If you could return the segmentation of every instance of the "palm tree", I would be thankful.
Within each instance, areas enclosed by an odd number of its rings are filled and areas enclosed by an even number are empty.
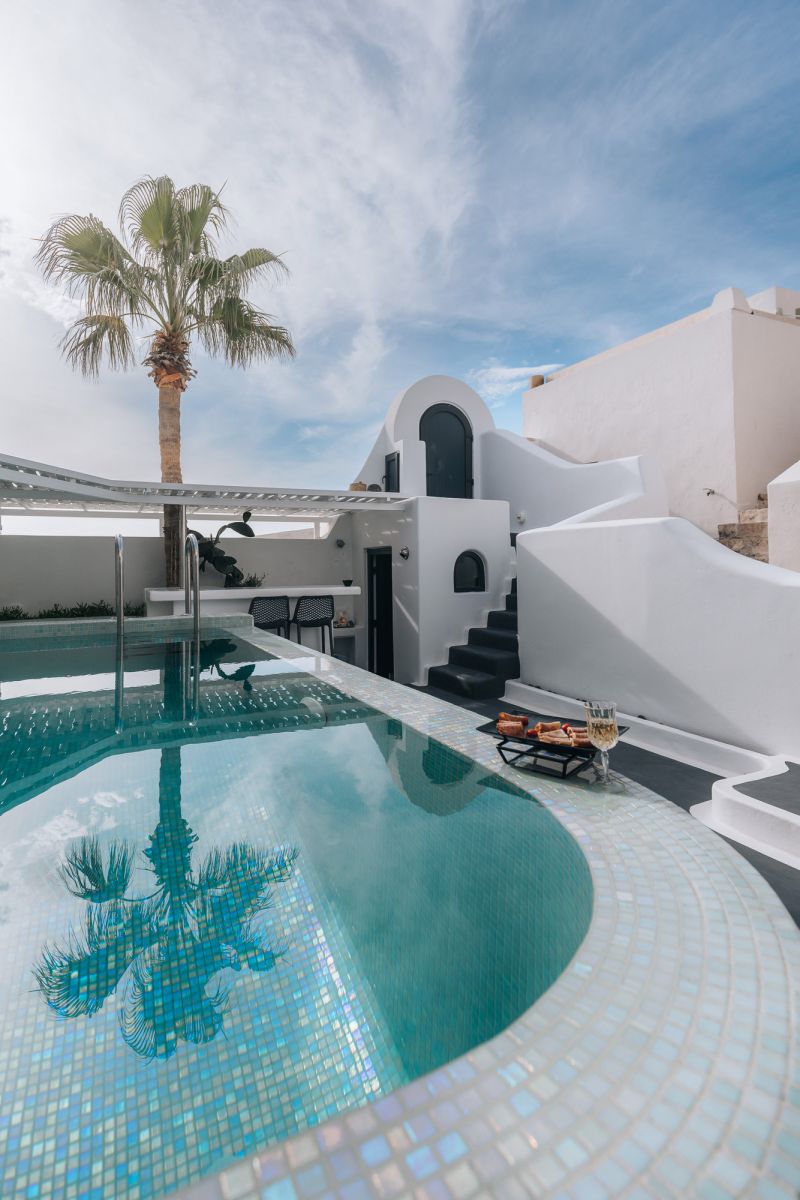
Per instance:
[[[56,221],[41,239],[36,258],[46,280],[66,285],[70,295],[81,296],[86,313],[74,322],[60,345],[69,362],[86,376],[97,377],[104,357],[113,369],[128,369],[136,364],[135,336],[148,339],[148,352],[143,361],[158,390],[161,481],[181,484],[180,407],[182,395],[195,373],[188,352],[195,336],[210,355],[222,355],[230,365],[245,367],[255,360],[294,355],[291,334],[244,298],[252,284],[287,272],[280,256],[259,247],[223,259],[217,255],[218,239],[228,226],[229,216],[216,191],[201,183],[178,189],[168,176],[142,178],[124,194],[119,211],[120,238],[95,216],[67,215]],[[167,586],[177,586],[180,573],[180,507],[168,504],[163,510]]]
[[[162,749],[159,783],[159,822],[144,853],[156,887],[144,896],[129,895],[135,855],[126,842],[113,841],[105,857],[96,838],[82,838],[67,853],[59,872],[69,892],[89,905],[80,929],[71,931],[64,945],[46,945],[33,973],[47,1005],[62,1018],[93,1016],[119,988],[118,1022],[123,1039],[142,1058],[169,1058],[181,1040],[198,1044],[211,1041],[222,1028],[228,992],[212,978],[225,968],[269,972],[284,951],[271,949],[257,918],[270,906],[273,887],[290,879],[298,850],[284,847],[270,851],[243,843],[211,851],[195,872],[191,857],[196,836],[182,816],[180,748]]]

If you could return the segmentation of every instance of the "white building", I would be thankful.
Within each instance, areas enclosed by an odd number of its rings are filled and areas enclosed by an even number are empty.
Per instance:
[[[737,521],[739,511],[754,507],[772,480],[800,459],[800,319],[800,293],[774,287],[747,300],[737,288],[730,288],[718,294],[707,309],[562,370],[551,377],[543,388],[530,389],[524,396],[524,433],[541,444],[583,462],[637,453],[651,456],[663,472],[671,514],[684,517],[716,537],[718,525]]]
[[[800,574],[735,554],[714,539],[715,528],[770,489],[770,539],[787,561],[800,568],[800,320],[787,313],[800,308],[800,294],[774,288],[749,301],[730,288],[702,312],[566,370],[525,395],[525,438],[496,428],[488,407],[467,384],[439,375],[420,380],[396,397],[358,479],[369,491],[322,492],[113,483],[7,458],[0,465],[1,514],[64,504],[155,512],[167,497],[193,513],[247,508],[272,519],[300,514],[315,523],[317,538],[230,539],[229,547],[245,571],[268,575],[260,589],[222,590],[209,576],[203,579],[204,611],[245,611],[256,593],[330,592],[351,624],[335,632],[337,653],[406,684],[426,684],[474,697],[494,696],[562,712],[583,697],[610,693],[633,722],[640,742],[728,775],[781,771],[800,751]],[[111,547],[102,538],[4,537],[0,605],[41,606],[113,596]],[[126,539],[127,596],[147,600],[151,613],[183,611],[183,593],[160,588],[160,543],[152,538]],[[800,864],[800,818],[788,814],[776,831],[735,834]]]

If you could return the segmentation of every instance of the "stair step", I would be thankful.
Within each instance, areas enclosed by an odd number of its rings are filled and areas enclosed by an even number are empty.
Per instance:
[[[768,523],[769,511],[766,505],[759,506],[740,510],[738,515],[740,524],[752,524],[759,525]]]
[[[449,664],[430,668],[428,675],[428,686],[474,699],[487,699],[501,696],[505,688],[504,681],[486,672],[461,665]]]
[[[518,616],[516,611],[502,610],[493,610],[488,614],[487,623],[489,628],[512,630],[516,631],[518,627]]]
[[[467,666],[505,680],[518,677],[520,672],[519,656],[516,652],[499,650],[485,646],[463,645],[449,648],[449,665]]]
[[[718,526],[720,540],[724,537],[735,537],[752,541],[766,540],[768,536],[768,526],[763,523],[726,523]]]
[[[516,629],[509,629],[493,627],[486,628],[482,627],[476,627],[469,630],[468,641],[469,645],[481,645],[509,651],[513,653],[518,653],[518,639]]]
[[[506,610],[516,612],[517,608],[517,596],[515,592],[507,594],[505,602]]]

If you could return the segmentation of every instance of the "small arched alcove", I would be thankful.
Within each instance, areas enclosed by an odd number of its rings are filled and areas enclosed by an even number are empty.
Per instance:
[[[471,550],[461,552],[455,562],[453,576],[453,582],[454,592],[486,592],[486,574],[484,560],[478,552]]]
[[[420,440],[426,444],[426,461],[427,495],[456,498],[473,498],[473,432],[469,419],[461,410],[450,404],[435,404],[424,412],[420,420]]]

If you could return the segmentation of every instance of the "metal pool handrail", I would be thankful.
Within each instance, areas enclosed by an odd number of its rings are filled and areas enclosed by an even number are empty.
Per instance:
[[[192,680],[192,701],[190,718],[192,722],[196,721],[199,704],[200,644],[199,562],[199,546],[196,536],[192,533],[188,533],[185,538],[184,547],[184,577],[185,611],[187,616],[191,612],[193,617],[194,669]]]
[[[115,537],[115,597],[116,619],[115,706],[115,733],[121,732],[123,725],[124,669],[124,538],[118,533]]]
[[[184,546],[184,576],[185,610],[186,615],[194,614],[194,626],[193,631],[195,638],[199,637],[199,547],[197,539],[193,532],[186,535]]]
[[[122,638],[124,618],[124,540],[122,535],[118,534],[115,537],[115,598],[117,637]]]

